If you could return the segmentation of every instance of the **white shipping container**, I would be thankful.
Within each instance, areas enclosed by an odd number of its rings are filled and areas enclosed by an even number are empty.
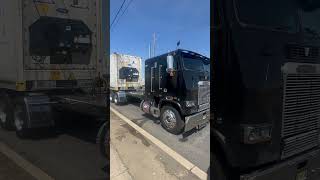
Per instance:
[[[94,78],[99,74],[106,74],[105,70],[106,62],[102,43],[102,12],[103,8],[101,4],[103,0],[7,0],[0,0],[0,56],[0,88],[21,89],[17,86],[26,86],[26,81],[45,81],[68,80],[90,80]],[[91,42],[90,51],[80,51],[72,54],[72,62],[65,62],[65,59],[59,59],[59,55],[52,56],[50,55],[38,55],[32,54],[30,45],[31,27],[38,23],[46,24],[40,20],[50,17],[53,23],[56,20],[61,20],[67,24],[70,20],[75,20],[84,24],[91,31],[91,36],[84,36],[80,35],[72,40],[68,39],[68,33],[72,32],[75,28],[74,21],[66,25],[63,30],[65,39],[81,45],[86,45]],[[59,47],[69,46],[66,49],[70,47],[70,45],[61,40]],[[64,58],[68,51],[62,50],[57,50]],[[50,39],[51,34],[46,34]],[[77,44],[75,48],[79,48]]]
[[[139,88],[143,85],[142,76],[141,78],[142,72],[142,58],[136,56],[114,53],[110,55],[110,88],[114,90],[122,90],[135,89]],[[124,67],[134,68],[138,70],[139,76],[139,78],[137,82],[128,82],[124,79],[120,79],[119,76],[120,69]]]

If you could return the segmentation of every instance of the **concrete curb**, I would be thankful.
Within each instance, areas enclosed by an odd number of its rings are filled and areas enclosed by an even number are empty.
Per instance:
[[[53,180],[55,179],[49,176],[49,175],[39,168],[33,165],[33,164],[26,160],[21,156],[12,150],[6,145],[5,144],[0,142],[0,152],[1,152],[5,155],[11,160],[35,178],[35,179],[40,180]]]
[[[116,110],[114,108],[110,107],[110,110],[120,118],[133,128],[150,141],[167,154],[174,159],[180,164],[195,175],[202,180],[207,180],[207,173],[203,171],[198,167],[176,152],[168,146],[137,125],[129,119]]]

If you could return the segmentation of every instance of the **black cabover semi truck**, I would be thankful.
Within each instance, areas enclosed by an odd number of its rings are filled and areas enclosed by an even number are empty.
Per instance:
[[[126,102],[126,96],[131,96],[138,97],[142,100],[140,106],[142,111],[155,117],[160,119],[161,124],[169,133],[178,134],[189,131],[195,128],[201,128],[209,122],[210,116],[210,59],[195,52],[179,49],[172,52],[168,53],[149,59],[145,61],[145,78],[144,89],[133,89],[125,91],[114,91],[111,100],[117,99],[117,103]]]
[[[274,180],[278,179],[287,180],[320,180],[320,156],[319,152],[320,138],[320,53],[320,10],[319,1],[281,0],[283,1],[267,0],[256,1],[250,0],[214,0],[213,5],[213,41],[212,86],[213,104],[212,111],[213,115],[212,128],[212,177],[216,179],[239,179],[239,174],[241,180]]]

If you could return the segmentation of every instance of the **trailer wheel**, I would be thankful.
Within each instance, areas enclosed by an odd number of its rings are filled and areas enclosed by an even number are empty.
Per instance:
[[[29,130],[27,127],[27,117],[28,117],[26,108],[24,102],[25,101],[20,100],[15,104],[14,111],[14,124],[17,136],[21,138],[24,138],[28,136],[29,134]]]
[[[116,105],[119,105],[119,102],[118,95],[119,94],[115,93],[114,92],[113,101]]]
[[[177,135],[181,133],[184,127],[184,122],[181,117],[179,112],[174,108],[170,106],[164,106],[161,110],[160,121],[163,128],[165,129],[169,132]]]
[[[221,180],[230,180],[230,179],[227,175],[226,169],[224,165],[223,165],[221,161],[216,155],[212,154],[210,155],[212,155],[212,159],[213,163],[212,166],[210,165],[212,169],[212,175],[211,173],[212,179],[213,179],[216,180],[214,179]]]
[[[113,94],[110,94],[109,100],[111,101],[109,102],[113,102]]]
[[[6,93],[2,93],[0,97],[0,125],[3,129],[8,130],[14,130],[13,121],[13,111],[12,109],[13,105],[10,100],[10,99]]]

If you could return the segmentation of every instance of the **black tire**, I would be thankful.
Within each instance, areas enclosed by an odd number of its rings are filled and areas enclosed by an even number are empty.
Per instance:
[[[16,100],[16,103],[14,107],[14,125],[16,132],[17,136],[21,138],[24,138],[29,137],[30,133],[30,131],[27,126],[27,120],[28,116],[25,104],[23,98],[20,98]]]
[[[108,159],[109,157],[108,152],[109,154],[109,147],[110,139],[109,134],[110,136],[109,131],[109,129],[107,129],[106,123],[100,128],[97,138],[97,142],[99,146],[100,152],[102,155],[104,157]]]
[[[110,93],[110,103],[114,103],[114,100],[113,93]]]
[[[161,110],[160,121],[163,128],[169,132],[176,135],[181,134],[185,125],[185,124],[181,117],[180,113],[174,108],[170,106],[164,106]],[[174,118],[175,119],[170,119],[170,118]],[[167,114],[168,113],[170,114]]]
[[[115,93],[114,92],[113,101],[115,105],[119,105],[120,104],[118,99],[118,95],[119,94]]]
[[[211,174],[210,174],[212,178],[210,179],[219,180],[231,180],[231,178],[227,176],[228,172],[227,174],[227,168],[223,165],[221,160],[219,160],[221,159],[215,156],[217,155],[211,154],[212,158],[212,165],[210,165],[212,172]]]
[[[9,95],[6,93],[1,93],[0,98],[0,125],[3,129],[8,130],[14,130],[13,121],[13,104],[11,100],[10,99]]]

